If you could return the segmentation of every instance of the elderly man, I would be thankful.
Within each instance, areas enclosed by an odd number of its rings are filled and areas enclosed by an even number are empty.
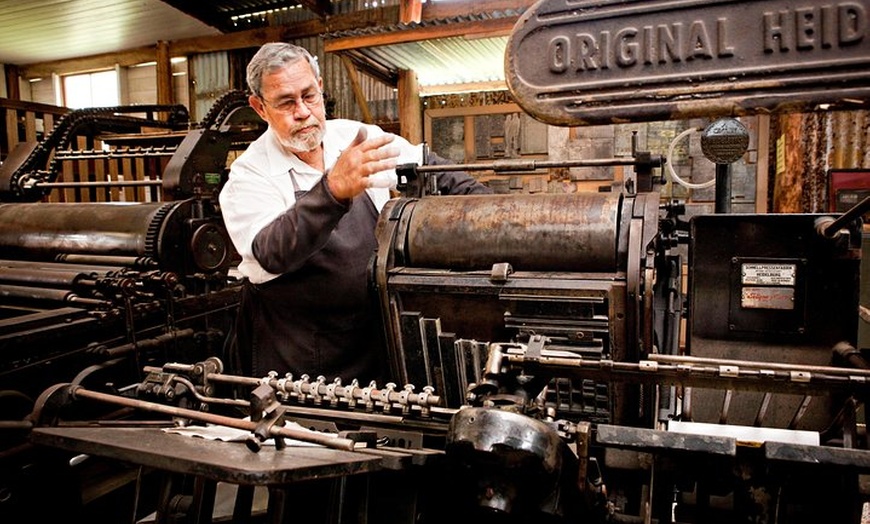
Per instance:
[[[377,246],[374,232],[380,210],[390,197],[390,186],[395,184],[395,166],[399,163],[422,163],[422,145],[414,145],[375,126],[349,120],[326,120],[322,80],[316,58],[303,48],[288,43],[268,43],[257,52],[247,67],[250,106],[268,123],[268,130],[232,163],[229,178],[220,195],[221,210],[231,238],[242,259],[238,269],[247,278],[239,313],[237,343],[248,372],[261,377],[271,371],[367,381],[382,377],[383,327],[376,296],[369,287],[368,268]],[[446,194],[488,193],[490,189],[462,172],[438,176],[439,189]]]

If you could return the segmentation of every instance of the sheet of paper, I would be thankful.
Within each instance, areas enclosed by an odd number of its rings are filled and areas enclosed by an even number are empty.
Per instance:
[[[217,440],[231,442],[236,441],[241,442],[245,441],[248,437],[254,435],[251,431],[225,426],[208,424],[204,426],[196,426],[164,428],[163,431],[193,437],[203,438],[209,440]],[[302,447],[308,446],[323,447],[319,444],[294,439],[284,438],[285,445]],[[304,427],[294,422],[287,422],[283,427],[297,431],[315,433],[315,432]],[[274,445],[274,439],[270,438],[262,445]],[[321,433],[317,433],[321,436],[330,434]]]

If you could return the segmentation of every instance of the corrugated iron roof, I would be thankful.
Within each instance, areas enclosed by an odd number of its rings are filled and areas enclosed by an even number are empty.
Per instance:
[[[503,85],[505,80],[504,57],[508,36],[466,38],[457,36],[410,42],[360,48],[353,51],[354,56],[377,64],[378,69],[385,69],[395,72],[402,68],[416,71],[421,94],[436,94],[442,92],[454,92],[463,88],[474,89],[475,84]],[[324,40],[387,34],[429,27],[437,27],[451,24],[475,22],[503,18],[514,18],[520,15],[520,11],[506,10],[415,23],[363,28],[330,33],[323,35]]]
[[[73,0],[69,1],[47,0],[0,0],[0,63],[17,65],[94,55],[154,44],[158,41],[221,34],[218,30],[158,0]]]
[[[453,37],[434,40],[415,42],[368,48],[359,52],[393,69],[410,69],[416,71],[418,83],[422,91],[431,94],[434,88],[440,86],[444,87],[465,84],[486,83],[504,81],[504,54],[507,43],[507,37],[498,37],[469,40],[459,37]]]

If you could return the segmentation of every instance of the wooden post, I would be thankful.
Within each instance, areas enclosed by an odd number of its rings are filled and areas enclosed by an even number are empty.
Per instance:
[[[156,72],[157,94],[157,104],[172,104],[174,100],[172,86],[172,73],[168,42],[164,41],[158,41],[156,48]]]
[[[778,213],[802,213],[801,194],[803,187],[803,158],[804,152],[802,136],[804,132],[804,119],[802,113],[778,115],[779,129],[779,134],[776,138],[776,161],[773,204],[774,208],[772,211]]]
[[[755,206],[755,213],[768,213],[769,165],[769,159],[771,139],[770,128],[770,116],[766,114],[759,114],[757,117],[757,141],[756,183]]]
[[[5,77],[7,94],[7,98],[11,100],[20,100],[19,69],[17,66],[10,64],[5,64],[4,68],[5,70]]]
[[[400,0],[399,9],[399,14],[400,22],[405,24],[416,23],[420,23],[422,16],[422,0]]]
[[[398,82],[398,110],[400,125],[400,135],[410,142],[415,144],[422,142],[423,138],[422,127],[422,115],[420,101],[419,90],[416,73],[411,70],[400,70]]]
[[[367,123],[373,123],[373,121],[364,92],[360,83],[357,71],[351,60],[346,55],[340,54],[342,62],[346,70],[358,105],[361,111],[362,118],[362,122]]]

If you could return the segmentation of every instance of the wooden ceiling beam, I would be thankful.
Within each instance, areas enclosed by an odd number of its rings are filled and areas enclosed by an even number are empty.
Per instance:
[[[509,35],[519,17],[504,17],[504,18],[458,22],[434,26],[424,26],[401,30],[368,35],[364,34],[325,40],[323,49],[327,52],[338,52],[348,50],[429,40],[452,37],[472,37],[479,38]]]
[[[504,81],[499,80],[495,81],[477,82],[443,85],[435,86],[420,86],[419,93],[421,97],[467,93],[493,91],[503,91],[508,89],[507,85]]]
[[[398,72],[375,61],[363,54],[352,50],[343,52],[338,54],[343,57],[348,57],[357,69],[369,76],[388,86],[395,88],[397,87],[399,78]]]
[[[486,13],[510,11],[522,12],[531,7],[538,0],[487,0],[483,2],[473,0],[466,2],[426,2],[422,7],[422,21],[435,20],[477,15]]]

